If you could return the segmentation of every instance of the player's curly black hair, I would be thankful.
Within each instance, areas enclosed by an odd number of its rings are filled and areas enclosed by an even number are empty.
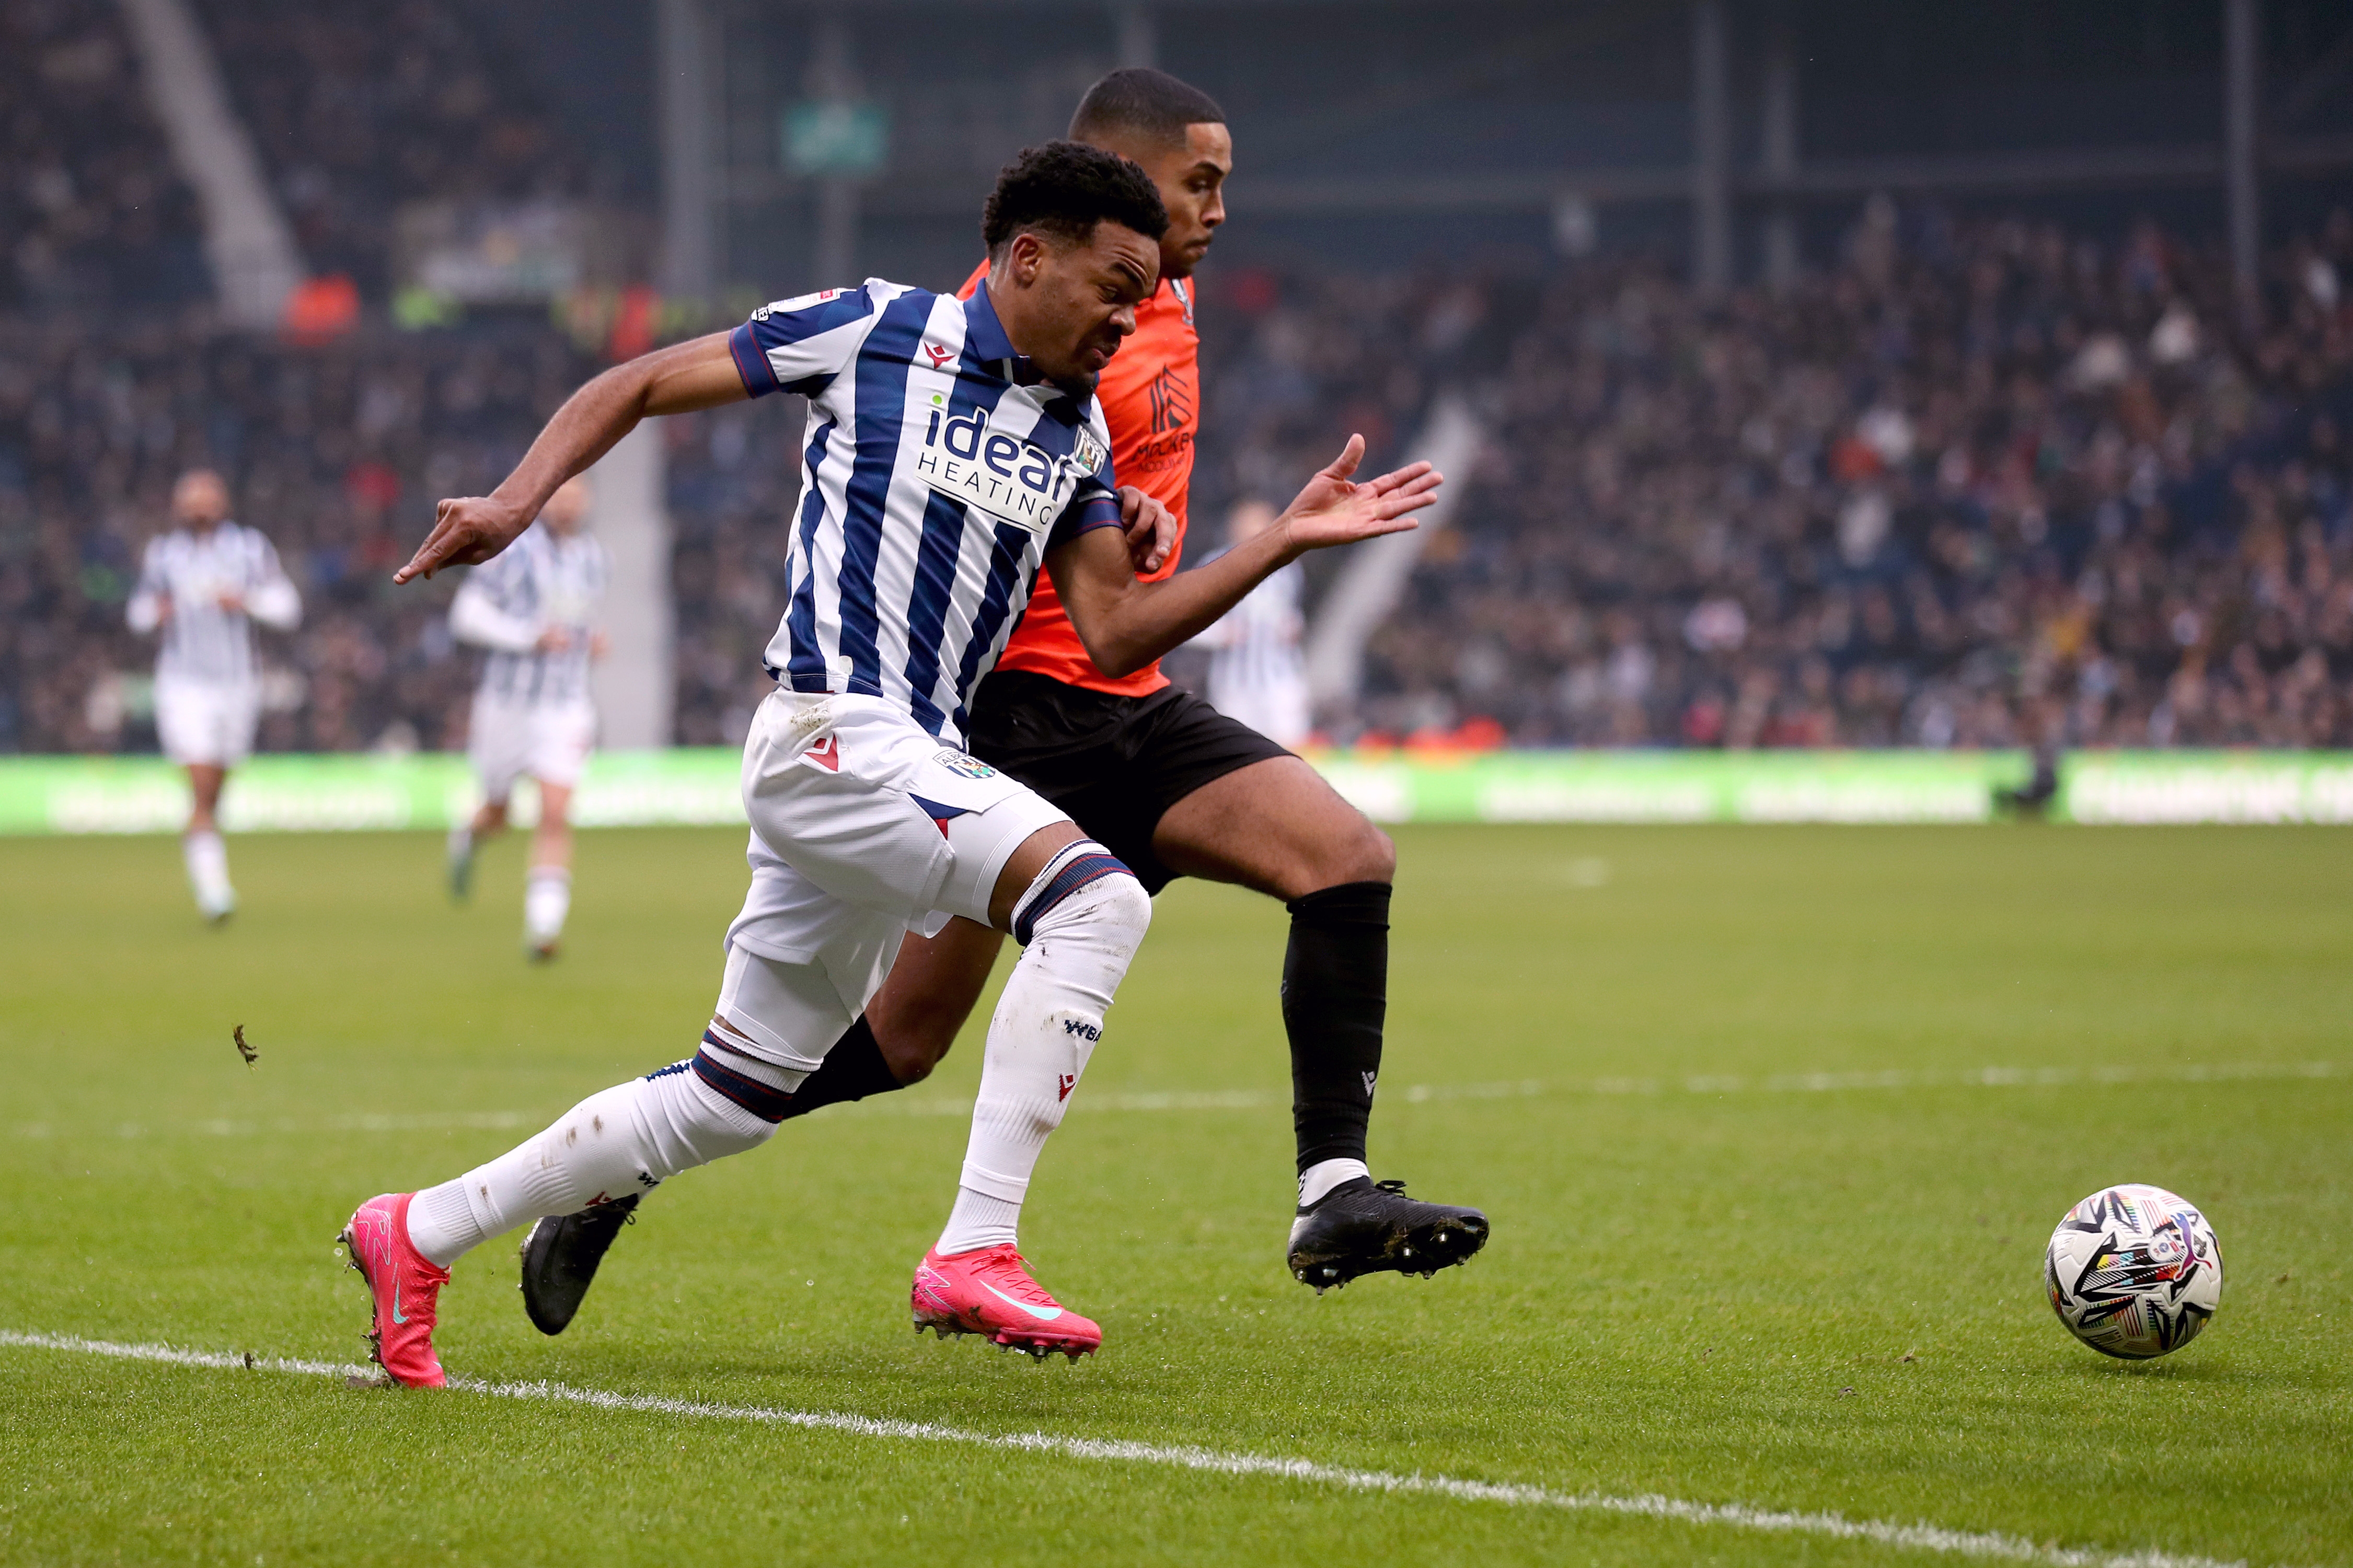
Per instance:
[[[1087,244],[1100,221],[1113,221],[1156,241],[1165,234],[1169,219],[1154,183],[1140,166],[1112,153],[1065,139],[1026,148],[1002,170],[983,211],[983,237],[992,258],[1018,232],[1034,229],[1070,244]]]

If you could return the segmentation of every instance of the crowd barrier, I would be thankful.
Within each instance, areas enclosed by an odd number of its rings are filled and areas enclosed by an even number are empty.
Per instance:
[[[2025,780],[2028,762],[2020,752],[1722,752],[1511,751],[1471,754],[1334,752],[1312,758],[1340,792],[1377,821],[1468,823],[1975,823],[2007,816],[2000,792]],[[2353,823],[2353,752],[2146,752],[2083,753],[2066,758],[2049,817],[2082,823]],[[223,824],[232,831],[442,829],[472,811],[478,796],[464,759],[449,754],[354,755],[258,756],[235,772],[223,803]],[[157,757],[0,757],[0,835],[174,832],[185,821],[188,795],[180,772]],[[735,752],[720,747],[599,753],[576,790],[574,819],[586,826],[742,824]],[[515,814],[527,824],[534,806],[526,785]]]

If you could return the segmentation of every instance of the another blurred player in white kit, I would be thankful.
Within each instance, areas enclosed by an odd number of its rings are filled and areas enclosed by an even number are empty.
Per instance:
[[[1296,749],[1305,742],[1311,730],[1308,688],[1301,642],[1304,626],[1301,605],[1303,574],[1295,561],[1265,578],[1235,607],[1193,642],[1212,654],[1207,695],[1211,707],[1287,748]],[[1277,510],[1262,500],[1250,500],[1238,504],[1229,517],[1229,548],[1239,547],[1265,531],[1277,521]]]
[[[172,494],[175,527],[150,542],[128,609],[128,625],[136,633],[163,632],[155,679],[156,721],[162,748],[170,760],[187,768],[193,805],[184,841],[185,865],[200,913],[212,924],[225,921],[237,907],[216,816],[228,770],[249,755],[259,713],[261,681],[253,622],[284,632],[300,624],[301,599],[267,538],[228,519],[227,488],[216,472],[200,468],[181,475]]]
[[[591,495],[586,479],[575,478],[554,491],[534,523],[502,555],[471,570],[452,603],[449,626],[456,639],[490,649],[470,712],[470,752],[484,799],[471,821],[451,830],[448,866],[454,896],[469,896],[476,846],[506,826],[512,788],[525,774],[536,781],[540,805],[525,892],[525,944],[532,958],[543,962],[554,957],[568,912],[571,893],[569,800],[595,741],[596,717],[588,689],[591,661],[604,653],[605,638],[595,624],[607,580],[607,558],[599,542],[581,530]]]

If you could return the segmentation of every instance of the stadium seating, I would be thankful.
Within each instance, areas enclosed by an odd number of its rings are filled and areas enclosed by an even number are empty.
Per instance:
[[[2353,220],[2274,257],[2261,330],[2239,329],[2214,258],[2147,226],[2114,246],[2015,222],[1957,223],[1928,212],[1859,224],[1841,268],[1779,299],[1751,290],[1705,309],[1664,268],[1630,260],[1577,264],[1543,280],[1457,273],[1366,278],[1212,270],[1204,310],[1207,414],[1195,508],[1205,530],[1241,493],[1282,494],[1354,428],[1398,456],[1438,386],[1466,388],[1498,439],[1370,652],[1366,694],[1327,725],[1337,741],[1489,733],[1519,744],[1704,746],[2102,744],[2348,744],[2353,733],[2353,462],[2352,317],[2337,291],[2353,264]],[[153,745],[139,700],[150,653],[121,626],[121,602],[173,472],[204,459],[229,471],[242,517],[272,535],[311,602],[304,630],[277,646],[268,746],[330,750],[458,744],[469,679],[439,620],[446,585],[391,593],[385,574],[429,525],[431,498],[492,484],[549,409],[596,365],[554,326],[515,317],[412,334],[373,324],[332,343],[297,346],[148,316],[111,322],[0,311],[0,751],[104,751]],[[679,741],[735,742],[760,691],[759,656],[778,615],[797,413],[765,404],[671,422]]]
[[[2353,675],[2353,402],[2345,375],[2353,350],[2353,218],[2273,258],[2260,329],[2239,328],[2220,260],[2145,226],[2114,247],[2017,221],[1966,222],[1881,207],[1856,227],[1842,268],[1780,299],[1752,291],[1709,310],[1661,268],[1630,262],[1567,268],[1539,289],[1497,284],[1229,278],[1211,301],[1205,493],[1281,488],[1353,427],[1395,446],[1430,387],[1449,380],[1475,392],[1497,439],[1456,516],[1370,650],[1367,694],[1336,735],[1437,733],[1491,718],[1518,744],[1973,746],[2063,739],[2073,744],[2346,744],[2353,734],[2345,681]]]
[[[585,170],[490,38],[483,18],[448,0],[401,0],[388,6],[353,0],[199,0],[197,10],[218,53],[235,103],[268,167],[312,273],[350,276],[370,300],[382,300],[390,289],[396,220],[402,203],[426,199],[459,201],[579,195]]]
[[[194,199],[177,173],[140,89],[135,60],[117,7],[108,0],[24,0],[0,9],[0,311],[95,314],[124,305],[174,304],[204,298],[208,288]]]

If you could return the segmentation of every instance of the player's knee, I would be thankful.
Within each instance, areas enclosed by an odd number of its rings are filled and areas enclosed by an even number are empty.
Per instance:
[[[944,1005],[931,1005],[896,1013],[885,1020],[877,1020],[871,1006],[868,1016],[878,1050],[891,1072],[903,1088],[925,1079],[949,1050],[963,1020],[961,1013],[951,1017],[952,1008]]]
[[[1396,868],[1396,849],[1390,836],[1359,813],[1350,810],[1346,825],[1332,834],[1315,857],[1309,887],[1299,889],[1303,893],[1355,882],[1393,882]]]
[[[1130,869],[1098,843],[1080,839],[1059,853],[1038,878],[1015,912],[1013,935],[1026,946],[1035,938],[1050,936],[1078,940],[1124,968],[1139,946],[1151,922],[1151,899]]]
[[[1152,915],[1152,900],[1137,879],[1124,867],[1088,887],[1082,899],[1074,900],[1073,925],[1082,923],[1094,940],[1117,953],[1123,963],[1132,958],[1147,932]]]

